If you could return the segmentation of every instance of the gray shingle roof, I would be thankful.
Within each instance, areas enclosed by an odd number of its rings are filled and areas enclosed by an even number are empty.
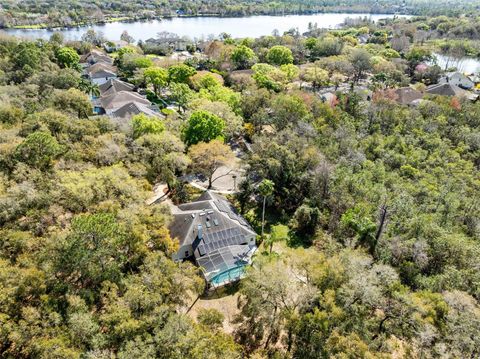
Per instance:
[[[242,235],[252,236],[256,236],[256,234],[245,219],[237,213],[233,207],[226,199],[207,190],[200,198],[193,202],[177,206],[182,211],[174,216],[174,220],[170,226],[170,232],[173,237],[179,239],[181,245],[189,244],[193,244],[197,236],[198,230],[198,225],[202,225],[203,234],[207,235],[227,229],[232,228],[237,228],[241,231]]]
[[[161,117],[160,113],[156,112],[147,106],[141,103],[135,101],[127,103],[112,113],[113,117],[124,118],[129,118],[135,115],[142,113],[148,116]]]
[[[448,83],[442,83],[434,85],[428,87],[426,91],[427,93],[432,94],[444,96],[457,96],[461,97],[467,95],[467,91],[466,91],[455,85]]]
[[[214,285],[222,285],[228,282],[239,279],[243,274],[243,267],[250,262],[252,256],[256,249],[254,239],[256,234],[245,219],[239,215],[230,203],[223,197],[207,190],[196,201],[178,206],[179,212],[174,213],[174,219],[169,227],[171,236],[178,239],[181,246],[192,245],[197,264],[201,267],[207,281],[214,280]],[[213,279],[221,274],[221,278]]]
[[[115,77],[117,76],[115,72],[110,71],[101,69],[100,69],[93,72],[89,74],[89,75],[91,79],[104,78]]]
[[[113,63],[113,59],[106,54],[98,50],[94,49],[88,53],[84,55],[81,56],[80,62],[100,63],[100,62],[112,64]]]
[[[100,100],[102,107],[106,110],[111,110],[118,109],[123,106],[132,102],[143,104],[149,107],[150,102],[139,94],[135,92],[127,91],[120,91],[110,95],[102,97]]]
[[[117,92],[124,91],[134,91],[135,86],[126,82],[116,79],[110,79],[105,83],[99,86],[99,88],[101,96],[107,96]]]
[[[419,91],[416,90],[409,87],[402,87],[404,88],[399,88],[395,90],[395,95],[396,93],[397,97],[396,101],[401,104],[407,105],[410,104],[414,101],[423,98],[423,94]]]

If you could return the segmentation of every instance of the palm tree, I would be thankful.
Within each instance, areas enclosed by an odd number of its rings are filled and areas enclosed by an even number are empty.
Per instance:
[[[80,83],[78,85],[78,89],[79,89],[87,94],[91,95],[93,97],[97,97],[100,95],[100,91],[98,85],[84,79],[81,79]]]
[[[259,184],[258,188],[259,192],[263,197],[262,221],[261,234],[262,240],[264,236],[265,211],[267,197],[271,196],[273,194],[274,188],[274,184],[271,180],[265,179]]]

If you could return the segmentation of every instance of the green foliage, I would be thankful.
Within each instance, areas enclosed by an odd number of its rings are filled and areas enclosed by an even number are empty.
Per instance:
[[[131,122],[132,124],[133,138],[136,139],[146,134],[159,134],[165,130],[165,126],[163,122],[159,118],[153,117],[149,117],[144,114],[139,114],[132,117]]]
[[[143,74],[146,84],[151,84],[154,88],[156,94],[159,94],[160,90],[167,85],[168,79],[168,72],[166,69],[158,67],[149,67],[144,70]]]
[[[80,215],[72,219],[72,225],[69,233],[64,240],[60,242],[55,267],[62,277],[73,286],[84,291],[88,289],[94,289],[105,280],[119,283],[121,276],[122,269],[127,263],[128,259],[122,250],[125,239],[125,233],[116,221],[114,215],[107,213]],[[86,291],[84,295],[90,295]]]
[[[225,125],[225,122],[217,116],[207,111],[195,111],[190,116],[186,127],[183,132],[184,140],[187,145],[197,144],[199,142],[208,142],[215,139],[222,138]]]
[[[55,138],[48,133],[42,132],[34,132],[26,137],[24,141],[15,148],[15,156],[18,161],[23,162],[31,166],[41,170],[46,170],[51,168],[54,159],[55,159],[62,153],[62,149]]]
[[[15,124],[21,121],[25,116],[25,115],[24,111],[20,108],[12,106],[4,105],[0,107],[0,122],[6,124]]]
[[[199,323],[211,329],[216,330],[220,329],[222,326],[223,322],[225,318],[223,314],[217,310],[215,309],[203,309],[199,311],[197,319]]]
[[[231,59],[236,68],[241,70],[246,69],[250,67],[254,64],[256,57],[254,51],[250,48],[244,45],[239,45],[232,51],[231,55]]]
[[[267,64],[261,63],[253,65],[252,70],[254,71],[253,78],[256,82],[259,87],[263,87],[267,89],[272,90],[276,92],[280,92],[284,87],[288,81],[287,74],[280,68]],[[284,69],[290,72],[290,67],[284,67]]]
[[[188,159],[184,153],[184,145],[182,141],[169,132],[165,131],[160,134],[145,135],[137,139],[135,142],[138,147],[138,159],[145,165],[147,170],[146,177],[150,182],[155,183],[158,181],[163,181],[170,185],[175,184],[176,175],[184,173],[189,163]]]
[[[60,66],[66,68],[79,69],[79,65],[80,57],[74,49],[70,47],[60,47],[55,53],[56,59]]]
[[[365,243],[374,249],[375,236],[376,225],[372,220],[367,217],[362,216],[361,212],[358,208],[354,208],[349,210],[342,215],[341,222],[344,225],[348,228],[354,231],[355,234],[362,243]]]
[[[104,116],[91,116],[90,95],[98,91],[67,65],[73,55],[56,34],[50,41],[27,41],[4,36],[0,41],[0,350],[0,357],[17,358],[264,358],[295,358],[478,357],[480,345],[480,244],[479,170],[480,146],[480,105],[460,98],[432,97],[415,106],[399,105],[390,87],[413,85],[416,89],[437,81],[443,70],[436,66],[416,67],[431,60],[431,52],[439,52],[451,59],[477,54],[475,15],[459,17],[391,19],[371,23],[368,19],[347,20],[346,26],[327,32],[311,23],[307,39],[295,31],[255,39],[235,40],[226,34],[206,46],[204,55],[168,69],[152,66],[152,60],[130,47],[115,59],[121,76],[136,83],[156,102],[166,95],[179,110],[164,110],[165,120],[134,116],[131,124]],[[169,234],[171,215],[166,201],[152,204],[152,185],[165,182],[175,201],[187,201],[196,190],[179,180],[186,174],[202,174],[215,184],[215,171],[221,166],[232,167],[233,155],[223,136],[239,146],[240,192],[228,197],[258,231],[267,250],[257,253],[242,282],[225,290],[224,297],[201,298],[190,311],[196,321],[183,314],[205,287],[199,269],[189,262],[176,263],[170,259],[180,246]],[[295,65],[254,64],[252,71],[230,74],[234,54],[269,62],[277,47],[290,49]],[[84,41],[67,43],[81,54],[104,42],[102,34],[88,31]],[[222,14],[257,11],[266,5],[228,2],[222,2]],[[127,5],[114,2],[107,7],[101,1],[96,5],[107,15],[138,10],[137,0]],[[302,81],[311,82],[316,90],[332,84],[337,94],[325,104]],[[192,14],[200,8],[197,0],[185,4],[174,1],[167,6]],[[58,0],[55,13],[47,13],[52,24],[64,18],[64,1]],[[42,14],[45,8],[29,1],[22,13]],[[321,5],[307,6],[289,3],[286,11],[313,11]],[[72,21],[91,16],[79,10],[68,14]],[[217,1],[200,4],[203,12],[218,5]],[[6,5],[12,17],[19,10],[17,4]],[[15,18],[16,23],[35,20],[35,16]],[[268,11],[282,12],[283,0]],[[149,50],[171,52],[169,45]],[[234,334],[225,334],[223,326],[234,328]],[[247,143],[235,136],[245,131]],[[364,8],[365,4],[354,4],[352,11]],[[230,318],[231,305],[239,310]],[[210,310],[195,310],[207,303]],[[427,11],[440,11],[441,3]],[[364,87],[377,90],[372,96]],[[387,12],[388,1],[380,6]],[[10,15],[0,21],[11,22]]]
[[[270,247],[270,254],[272,251],[273,245],[275,242],[286,241],[289,239],[289,227],[285,225],[279,224],[271,227],[271,230],[269,235],[265,241],[265,244]]]
[[[172,83],[170,86],[170,98],[174,103],[178,104],[179,109],[186,109],[187,105],[191,102],[194,97],[194,92],[190,89],[188,85],[183,83]]]
[[[279,66],[293,63],[294,57],[293,59],[292,51],[288,48],[284,46],[276,45],[278,46],[274,46],[268,50],[266,57],[268,63],[270,64]]]
[[[168,68],[168,81],[171,83],[188,83],[191,76],[195,75],[197,71],[193,68],[187,65],[183,64],[178,64],[180,65],[173,65]]]

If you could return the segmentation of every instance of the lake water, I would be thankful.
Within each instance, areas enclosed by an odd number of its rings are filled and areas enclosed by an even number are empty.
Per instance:
[[[435,53],[437,59],[437,63],[444,71],[446,68],[451,68],[455,67],[458,71],[466,73],[480,73],[480,61],[474,58],[465,57],[460,59],[454,59],[450,57]]]
[[[365,14],[325,13],[327,14],[303,15],[234,17],[187,17],[148,21],[139,21],[127,23],[111,23],[86,27],[59,30],[67,40],[79,40],[84,33],[90,28],[102,32],[110,40],[119,40],[121,33],[126,30],[136,41],[156,37],[158,32],[166,31],[191,38],[206,38],[212,35],[217,36],[224,31],[235,37],[256,37],[272,34],[272,30],[277,30],[281,33],[296,27],[301,32],[307,32],[309,23],[316,24],[322,28],[335,28],[347,18],[367,17],[374,21],[385,18],[391,18],[395,15],[377,14]],[[12,35],[23,37],[48,39],[54,31],[43,29],[39,30],[9,29],[4,31]]]

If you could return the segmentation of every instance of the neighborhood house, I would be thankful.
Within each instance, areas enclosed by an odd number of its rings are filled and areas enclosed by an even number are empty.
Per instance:
[[[210,191],[205,191],[199,199],[193,202],[180,205],[172,209],[174,217],[169,229],[173,238],[177,238],[180,243],[179,251],[174,255],[174,260],[192,259],[201,269],[210,288],[216,288],[241,279],[245,273],[245,267],[251,264],[252,257],[256,250],[256,234],[245,219],[237,213],[231,204],[223,197]]]

